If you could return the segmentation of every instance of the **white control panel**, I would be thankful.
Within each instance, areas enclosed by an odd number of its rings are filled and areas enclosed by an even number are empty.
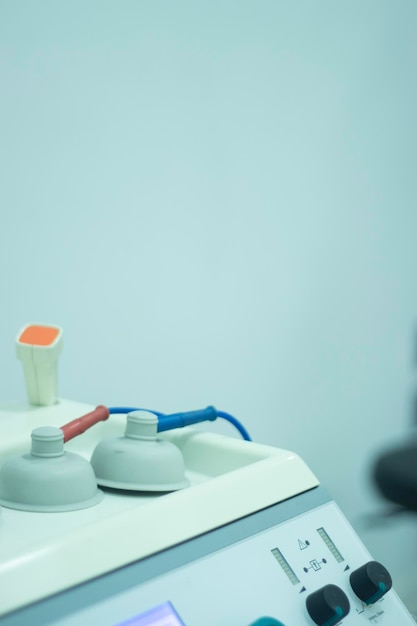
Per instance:
[[[214,540],[212,552],[193,561],[193,545],[178,546],[176,559],[184,549],[186,562],[180,565],[173,561],[174,569],[152,578],[152,563],[148,562],[151,579],[95,603],[56,622],[60,626],[79,626],[95,624],[102,626],[245,626],[267,623],[257,621],[263,616],[269,616],[275,620],[269,623],[285,626],[317,625],[328,626],[335,624],[360,625],[410,626],[415,623],[391,588],[374,602],[368,603],[360,599],[352,587],[351,576],[372,559],[337,506],[330,502],[216,551]],[[347,599],[348,611],[345,616],[329,618],[325,606],[320,607],[320,602],[327,602],[319,597],[315,615],[310,616],[309,599],[329,585]],[[227,530],[233,543],[233,523]],[[197,555],[199,538],[193,541]],[[166,554],[167,568],[171,557]],[[106,583],[111,590],[111,577]]]

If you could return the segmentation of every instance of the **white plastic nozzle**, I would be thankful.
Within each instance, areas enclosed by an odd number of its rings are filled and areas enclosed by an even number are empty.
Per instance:
[[[156,416],[150,413],[141,411],[133,411],[127,415],[127,421],[124,437],[102,439],[96,446],[91,459],[91,463],[96,475],[98,484],[105,487],[124,490],[166,492],[182,489],[189,486],[189,482],[185,475],[185,463],[180,449],[171,442],[157,437],[158,420]]]
[[[0,504],[8,508],[27,511],[46,512],[63,512],[77,510],[93,506],[102,500],[103,492],[98,489],[95,475],[93,469],[88,461],[80,455],[64,451],[64,433],[60,428],[51,426],[39,427],[32,431],[32,444],[30,453],[18,454],[7,457],[0,469]]]

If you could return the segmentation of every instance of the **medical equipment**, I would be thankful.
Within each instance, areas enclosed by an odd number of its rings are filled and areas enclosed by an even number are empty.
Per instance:
[[[114,413],[65,443],[61,424],[95,412],[92,406],[61,400],[54,405],[11,405],[0,410],[0,571],[0,625],[9,626],[33,624],[123,626],[319,626],[378,624],[404,626],[415,623],[392,588],[391,577],[383,565],[374,561],[336,505],[321,486],[306,464],[294,453],[248,441],[195,430],[188,426],[156,433],[157,414]],[[159,461],[147,474],[146,465],[154,463],[154,456],[169,465],[158,474]],[[113,464],[120,474],[109,487],[108,466]],[[99,484],[91,482],[92,458]],[[143,465],[130,483],[138,458]],[[146,456],[131,451],[136,443]],[[175,475],[172,483],[164,483],[169,475]]]

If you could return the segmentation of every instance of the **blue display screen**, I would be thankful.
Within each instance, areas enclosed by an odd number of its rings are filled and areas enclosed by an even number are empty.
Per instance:
[[[116,626],[185,626],[183,622],[180,619],[170,602],[167,602],[163,604],[153,608],[122,623],[120,623]]]

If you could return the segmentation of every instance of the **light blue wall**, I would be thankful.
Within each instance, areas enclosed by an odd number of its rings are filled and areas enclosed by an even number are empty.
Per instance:
[[[366,480],[369,458],[380,446],[405,432],[411,422],[417,267],[417,87],[417,5],[414,0],[200,2],[80,1],[0,1],[0,232],[2,323],[0,327],[0,363],[4,402],[23,397],[24,387],[13,344],[15,332],[29,320],[62,324],[67,340],[60,364],[61,396],[93,403],[148,405],[168,411],[214,404],[239,416],[258,441],[296,450],[306,459],[353,520],[372,506]]]

